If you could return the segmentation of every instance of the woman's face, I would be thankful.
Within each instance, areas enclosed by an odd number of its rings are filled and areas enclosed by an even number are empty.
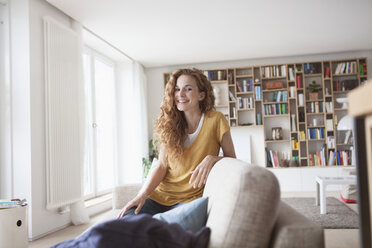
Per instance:
[[[178,110],[186,112],[191,110],[192,111],[198,110],[199,108],[199,101],[203,100],[205,96],[205,93],[199,91],[197,84],[195,80],[192,76],[188,75],[181,75],[177,80],[175,88],[174,98]]]

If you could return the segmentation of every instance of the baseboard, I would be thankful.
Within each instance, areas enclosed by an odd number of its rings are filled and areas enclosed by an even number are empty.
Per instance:
[[[68,227],[72,225],[72,222],[70,222],[66,224],[59,227],[53,229],[49,231],[38,235],[33,237],[29,237],[28,239],[30,243],[31,242],[44,237],[55,232],[59,231]]]

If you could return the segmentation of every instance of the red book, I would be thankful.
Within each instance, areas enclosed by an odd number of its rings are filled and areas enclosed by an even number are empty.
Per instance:
[[[297,75],[296,78],[297,84],[297,88],[302,88],[301,85],[301,75]]]
[[[330,77],[330,67],[328,67],[330,66],[326,67],[325,73],[325,77],[328,78]]]

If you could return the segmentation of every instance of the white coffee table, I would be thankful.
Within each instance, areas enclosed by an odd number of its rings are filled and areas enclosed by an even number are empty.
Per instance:
[[[316,197],[316,205],[319,206],[319,198],[320,200],[320,213],[322,214],[326,214],[326,187],[329,185],[355,185],[357,184],[357,180],[356,176],[349,176],[329,177],[323,177],[317,176],[316,179],[316,192],[317,190]]]

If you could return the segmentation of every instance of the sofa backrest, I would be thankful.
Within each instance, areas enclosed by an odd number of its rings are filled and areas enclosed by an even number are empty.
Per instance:
[[[279,184],[273,173],[262,167],[251,165],[237,159],[229,158],[224,158],[215,164],[208,177],[203,196],[209,197],[207,226],[211,227],[211,237],[209,247],[268,247],[273,227],[276,220],[280,198],[280,191]]]

